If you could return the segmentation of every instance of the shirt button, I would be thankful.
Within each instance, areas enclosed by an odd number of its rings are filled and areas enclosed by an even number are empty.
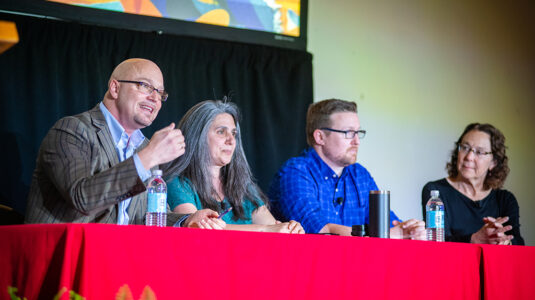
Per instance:
[[[325,177],[325,180],[328,180],[328,177]]]
[[[336,178],[337,177],[336,174],[333,174],[333,178]]]
[[[338,189],[336,187],[335,192],[338,192]]]
[[[334,213],[337,215],[340,213],[336,212]]]

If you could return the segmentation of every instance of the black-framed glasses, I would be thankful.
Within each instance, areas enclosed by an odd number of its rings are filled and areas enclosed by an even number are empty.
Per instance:
[[[165,90],[156,88],[150,84],[142,81],[121,80],[116,80],[119,82],[126,83],[130,83],[137,84],[139,89],[144,93],[148,95],[150,95],[155,91],[157,92],[160,97],[160,101],[164,102],[168,99],[168,94]]]
[[[352,139],[357,135],[360,139],[364,138],[366,134],[366,130],[340,130],[329,128],[320,128],[321,130],[325,130],[333,132],[343,133],[346,139]]]
[[[488,152],[481,149],[473,148],[470,146],[466,144],[458,144],[458,151],[463,154],[466,155],[471,152],[472,152],[478,157],[483,157],[481,156],[492,154],[492,150]]]

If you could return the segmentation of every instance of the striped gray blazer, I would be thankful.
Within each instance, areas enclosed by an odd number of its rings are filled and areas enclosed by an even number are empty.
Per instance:
[[[146,187],[137,174],[133,157],[120,162],[114,145],[112,136],[98,104],[92,109],[78,115],[62,118],[49,130],[40,147],[29,193],[25,219],[25,223],[117,223],[119,202],[128,198],[132,198],[128,211],[131,224],[143,224],[146,210]],[[173,224],[181,215],[171,214],[168,218],[168,224]],[[162,167],[164,173],[169,177],[176,174],[166,174],[173,164],[172,162]],[[142,149],[149,143],[146,139],[136,152]]]

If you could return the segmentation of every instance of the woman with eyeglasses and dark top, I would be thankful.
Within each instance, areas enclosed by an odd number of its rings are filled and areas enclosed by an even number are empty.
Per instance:
[[[446,241],[486,244],[515,245],[524,245],[524,241],[520,234],[519,213],[519,207],[515,196],[510,192],[502,188],[509,171],[504,135],[492,125],[488,124],[472,123],[467,126],[458,140],[452,153],[451,160],[446,166],[449,176],[443,179],[427,183],[422,190],[422,206],[424,217],[426,204],[430,197],[430,190],[438,190],[445,207],[445,221],[444,219]]]

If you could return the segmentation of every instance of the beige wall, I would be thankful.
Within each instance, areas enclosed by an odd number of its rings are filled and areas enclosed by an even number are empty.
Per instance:
[[[358,160],[371,172],[380,188],[390,190],[392,194],[392,207],[401,218],[422,218],[420,202],[421,189],[426,182],[447,176],[444,167],[456,140],[466,125],[475,121],[492,123],[506,134],[511,171],[505,187],[514,193],[519,201],[521,216],[521,231],[528,245],[535,245],[535,203],[533,199],[535,180],[535,115],[535,20],[532,7],[485,1],[453,4],[449,1],[397,1],[309,0],[308,51],[314,55],[314,89],[315,101],[333,97],[357,101],[362,127],[369,132],[361,144]]]

